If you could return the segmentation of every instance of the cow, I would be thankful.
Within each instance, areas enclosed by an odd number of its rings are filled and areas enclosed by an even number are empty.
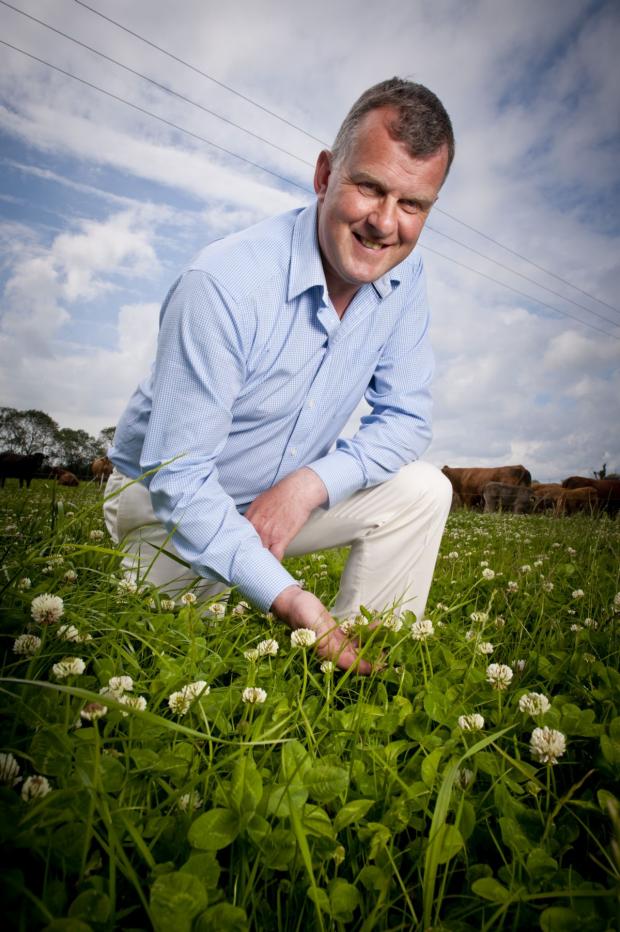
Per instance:
[[[79,479],[71,472],[61,467],[53,467],[50,472],[50,475],[56,479],[58,484],[63,486],[74,487],[79,485]]]
[[[98,480],[100,487],[107,481],[113,470],[113,465],[107,456],[103,456],[94,460],[91,465],[91,470],[95,479]]]
[[[25,482],[26,488],[30,488],[31,480],[40,469],[42,465],[45,455],[40,452],[29,454],[20,454],[10,451],[6,451],[0,454],[0,487],[4,487],[6,478],[18,478],[20,490]]]
[[[547,509],[551,509],[555,510],[558,499],[564,490],[562,486],[558,483],[538,483],[532,486],[532,492],[534,496],[534,511],[541,511]]]
[[[445,466],[441,470],[452,483],[453,489],[461,498],[465,507],[481,507],[483,503],[483,490],[488,483],[495,481],[518,486],[531,486],[531,474],[523,465],[512,465],[499,467],[480,467],[460,468]]]
[[[483,491],[484,505],[484,513],[507,512],[518,514],[526,514],[532,512],[535,502],[533,491],[531,487],[516,485],[494,481],[486,484]]]
[[[598,497],[598,503],[600,508],[613,516],[617,514],[620,509],[620,480],[616,479],[591,479],[587,477],[575,476],[571,476],[563,481],[562,486],[566,489],[572,489],[588,487],[596,489]]]
[[[596,488],[588,487],[583,487],[572,489],[564,489],[557,500],[556,507],[556,513],[558,516],[563,515],[571,515],[581,511],[592,514],[599,507],[599,497]]]

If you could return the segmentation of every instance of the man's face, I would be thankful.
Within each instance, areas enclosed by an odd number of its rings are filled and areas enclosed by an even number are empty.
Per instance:
[[[407,257],[414,247],[444,179],[448,160],[446,146],[424,159],[411,157],[404,144],[391,138],[386,121],[394,114],[388,108],[370,111],[363,119],[349,151],[338,165],[333,165],[331,155],[324,151],[319,155],[315,175],[315,188],[319,205],[318,234],[328,290],[337,310],[343,310],[361,284],[375,281]]]

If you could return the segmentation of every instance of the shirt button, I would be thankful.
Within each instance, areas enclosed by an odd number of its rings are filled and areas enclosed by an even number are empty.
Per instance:
[[[291,456],[294,457],[297,455],[297,448],[291,448],[290,451],[289,450]]]
[[[316,403],[314,399],[310,399],[307,404],[307,407],[314,410]]]

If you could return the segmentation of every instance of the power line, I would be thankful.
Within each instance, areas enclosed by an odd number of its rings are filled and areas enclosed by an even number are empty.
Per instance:
[[[279,114],[275,112],[200,69],[163,48],[96,9],[90,6],[81,0],[74,0],[77,4],[129,34],[175,61],[214,83],[280,121],[322,145],[326,145],[323,141]]]
[[[244,127],[232,120],[223,116],[186,96],[113,58],[104,53],[44,21],[14,6],[6,0],[0,0],[1,4],[73,43],[87,50],[109,62],[153,85],[164,92],[179,99],[224,122],[239,129],[250,136],[293,158],[313,168],[314,164],[302,158]]]
[[[217,144],[156,114],[59,67],[0,38],[1,44],[31,59],[104,95],[160,122],[180,132],[188,135],[279,179],[289,185],[295,186],[306,193],[313,193],[311,189],[289,179]],[[614,335],[592,324],[536,298],[484,273],[470,267],[429,247],[424,244],[420,244],[426,249],[476,274],[510,290],[524,297],[531,302],[545,307],[559,314],[570,318],[589,328],[615,339],[620,339]]]
[[[323,146],[330,147],[328,143],[254,100],[167,50],[89,5],[82,0],[73,0],[77,4],[173,60],[214,83],[293,128]],[[436,206],[435,210],[452,220],[464,226],[520,259],[526,262],[587,297],[605,306],[616,313],[620,313],[619,309],[575,285],[566,279],[549,270],[464,221],[442,209]],[[564,299],[570,301],[569,297]]]

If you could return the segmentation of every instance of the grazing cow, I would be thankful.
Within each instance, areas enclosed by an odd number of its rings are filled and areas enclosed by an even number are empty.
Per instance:
[[[463,506],[463,502],[459,494],[453,489],[451,506],[450,509],[450,514],[462,508]]]
[[[95,479],[98,480],[100,487],[109,477],[113,470],[113,465],[107,456],[103,456],[94,460],[91,465],[91,470]]]
[[[572,476],[563,481],[562,486],[566,489],[572,489],[588,487],[596,489],[598,497],[598,503],[600,508],[606,511],[612,516],[617,514],[620,509],[620,480],[614,479],[591,479],[586,477],[576,476]]]
[[[532,486],[532,492],[534,496],[534,511],[541,511],[547,509],[551,509],[555,510],[558,499],[564,491],[563,487],[558,483],[539,483]]]
[[[454,490],[461,498],[465,507],[481,507],[483,503],[483,490],[488,483],[495,481],[518,486],[531,486],[531,476],[529,471],[521,465],[513,465],[515,466],[459,468],[444,466],[442,471],[450,480]]]
[[[558,497],[556,505],[556,515],[571,515],[581,511],[592,514],[599,507],[599,497],[596,489],[591,487],[584,487],[572,489],[563,489],[562,494]]]
[[[45,455],[40,452],[26,455],[22,454],[18,454],[11,451],[7,451],[0,454],[0,487],[4,487],[6,478],[17,478],[19,481],[19,487],[22,488],[24,482],[29,489],[33,477],[41,468]]]
[[[535,502],[533,491],[531,487],[493,481],[487,484],[483,489],[484,507],[484,513],[507,512],[518,514],[526,514],[532,512]]]
[[[74,487],[79,485],[79,480],[73,473],[61,467],[53,467],[50,473],[51,476],[56,478],[58,484],[63,486]]]

